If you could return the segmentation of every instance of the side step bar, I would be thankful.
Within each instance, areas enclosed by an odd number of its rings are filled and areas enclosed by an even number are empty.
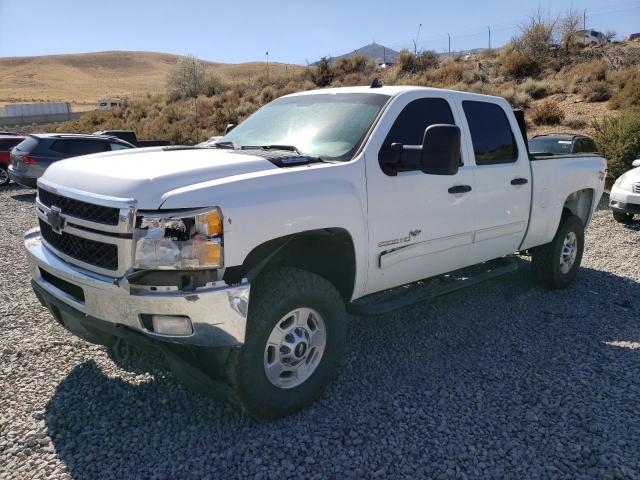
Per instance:
[[[359,316],[378,316],[422,302],[431,300],[437,297],[514,272],[518,269],[518,264],[513,258],[505,257],[449,273],[440,276],[368,295],[349,303],[346,310],[350,313]]]

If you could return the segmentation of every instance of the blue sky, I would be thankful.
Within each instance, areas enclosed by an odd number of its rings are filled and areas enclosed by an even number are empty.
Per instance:
[[[290,0],[211,1],[185,0],[178,1],[162,0],[149,1],[133,0],[0,0],[0,56],[19,56],[115,50],[139,50],[183,54],[190,53],[207,60],[233,63],[265,59],[265,52],[269,51],[269,60],[302,64],[325,55],[339,55],[374,41],[395,49],[410,47],[421,22],[422,26],[418,44],[422,49],[447,50],[447,33],[451,33],[452,51],[488,45],[487,25],[492,28],[492,46],[504,45],[518,30],[518,24],[539,9],[552,17],[569,8],[587,11],[587,27],[603,31],[614,30],[620,35],[640,31],[640,1],[596,0],[571,1],[557,0],[535,0],[459,1],[397,0],[384,2],[353,0],[294,1]]]

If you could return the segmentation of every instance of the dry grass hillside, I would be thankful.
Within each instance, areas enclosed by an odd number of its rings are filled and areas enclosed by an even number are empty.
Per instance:
[[[95,106],[97,99],[103,96],[125,96],[134,98],[150,93],[164,93],[166,76],[171,66],[181,57],[167,53],[110,51],[94,53],[24,57],[14,57],[0,58],[0,104],[15,102],[60,101],[71,102],[75,111],[90,110]],[[262,62],[231,64],[205,62],[208,68],[227,83],[248,82],[266,73],[266,64]],[[275,77],[299,72],[304,69],[298,66],[275,63],[269,63],[269,73]]]

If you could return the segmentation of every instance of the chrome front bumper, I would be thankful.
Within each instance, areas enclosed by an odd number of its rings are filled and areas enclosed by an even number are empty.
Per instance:
[[[242,345],[244,343],[250,286],[246,281],[237,286],[229,286],[222,282],[187,293],[176,291],[163,292],[153,291],[133,291],[125,278],[115,279],[84,270],[65,262],[53,253],[43,243],[38,228],[25,233],[24,242],[34,282],[53,297],[89,318],[96,318],[113,324],[128,327],[153,339],[185,345],[218,347]],[[189,316],[194,332],[188,336],[178,336],[160,335],[146,329],[140,315],[168,315]],[[62,290],[43,278],[42,270],[53,276],[81,288],[84,295],[84,301]]]

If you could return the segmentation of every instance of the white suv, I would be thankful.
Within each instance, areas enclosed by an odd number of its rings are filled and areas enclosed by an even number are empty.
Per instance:
[[[632,219],[634,214],[640,214],[640,158],[632,162],[633,169],[620,176],[616,181],[610,192],[610,203],[609,205],[613,212],[613,216],[616,221],[624,223]]]

